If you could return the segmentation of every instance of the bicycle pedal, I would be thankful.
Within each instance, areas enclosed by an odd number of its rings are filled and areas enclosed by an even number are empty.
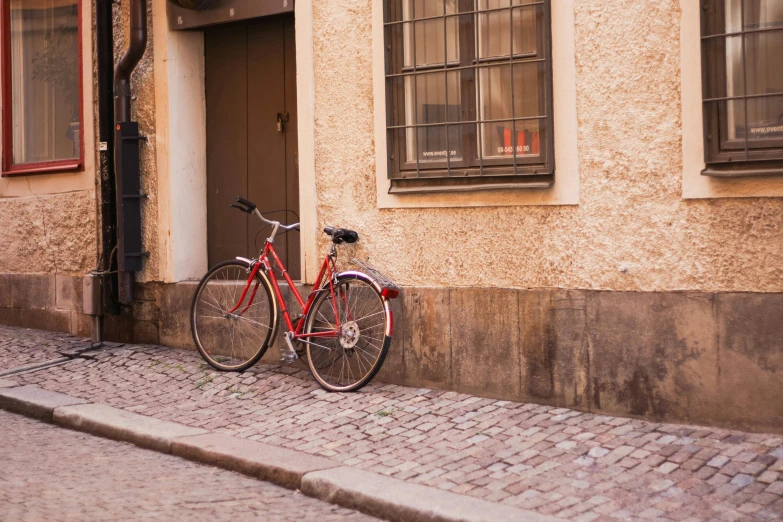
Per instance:
[[[280,362],[289,364],[294,362],[300,357],[294,352],[290,352],[286,350],[281,353],[281,357]]]

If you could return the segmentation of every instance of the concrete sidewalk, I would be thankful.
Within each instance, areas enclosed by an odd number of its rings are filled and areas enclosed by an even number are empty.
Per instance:
[[[194,352],[151,346],[129,345],[88,353],[63,365],[9,377],[17,386],[0,392],[7,397],[26,386],[63,393],[95,405],[85,406],[52,403],[52,419],[61,424],[130,440],[123,434],[148,425],[148,434],[134,442],[195,459],[218,459],[230,466],[247,466],[248,473],[304,489],[307,493],[351,507],[361,503],[370,514],[403,520],[420,515],[438,491],[449,492],[444,505],[471,513],[471,505],[487,520],[528,516],[530,511],[566,519],[767,520],[783,517],[783,437],[632,420],[535,405],[493,400],[449,392],[374,384],[355,394],[329,394],[321,390],[306,371],[263,365],[243,374],[214,373]],[[3,350],[17,345],[20,352],[40,343],[74,343],[71,337],[30,330],[0,328]],[[204,430],[155,440],[154,434],[173,427]],[[271,472],[301,458],[305,462],[293,482],[286,470]],[[252,454],[263,463],[238,463]],[[514,508],[491,517],[489,509]],[[282,460],[280,447],[295,451]],[[452,519],[453,511],[441,513],[442,520]],[[314,469],[308,456],[320,458]],[[127,412],[147,417],[144,421]]]

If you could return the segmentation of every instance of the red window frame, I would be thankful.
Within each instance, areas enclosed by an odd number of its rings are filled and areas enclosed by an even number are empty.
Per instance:
[[[79,141],[79,158],[41,162],[17,164],[13,164],[13,135],[11,77],[10,11],[10,0],[0,0],[2,7],[0,14],[2,33],[0,41],[3,62],[0,74],[2,78],[2,148],[2,177],[20,175],[53,173],[79,171],[84,169],[84,106],[82,33],[83,29],[82,16],[82,0],[77,0],[77,24],[79,83],[79,120],[80,126]]]

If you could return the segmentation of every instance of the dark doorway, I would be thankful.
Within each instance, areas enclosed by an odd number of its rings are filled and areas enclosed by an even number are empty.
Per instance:
[[[280,221],[285,224],[300,221],[291,211],[299,213],[299,202],[294,19],[292,13],[208,28],[205,32],[205,64],[207,144],[207,183],[208,254],[210,267],[220,261],[238,256],[257,256],[271,230],[270,226],[257,235],[261,225],[255,216],[249,216],[229,207],[238,195],[255,202],[266,217]],[[294,279],[300,279],[300,249],[299,232],[293,231],[275,238],[275,248]]]

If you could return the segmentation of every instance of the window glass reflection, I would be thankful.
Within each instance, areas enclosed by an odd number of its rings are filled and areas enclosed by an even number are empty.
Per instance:
[[[78,30],[78,6],[76,0],[10,0],[10,48],[12,115],[13,163],[18,164],[78,158],[80,154],[80,104]]]

